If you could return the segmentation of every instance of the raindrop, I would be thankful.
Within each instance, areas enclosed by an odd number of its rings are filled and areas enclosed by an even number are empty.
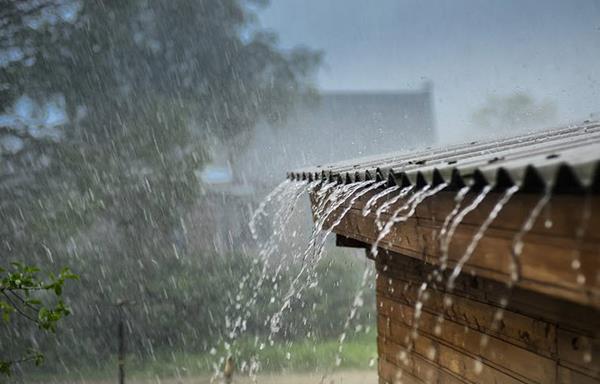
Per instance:
[[[474,363],[474,372],[476,375],[480,375],[482,373],[483,369],[483,363],[478,359],[476,359]]]

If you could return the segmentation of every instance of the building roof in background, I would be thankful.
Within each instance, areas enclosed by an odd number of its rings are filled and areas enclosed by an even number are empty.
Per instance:
[[[432,86],[426,83],[421,89],[410,90],[386,91],[323,92],[312,102],[297,105],[284,122],[278,126],[259,125],[251,141],[234,165],[236,173],[251,180],[269,180],[275,183],[280,177],[282,169],[291,169],[314,163],[327,163],[353,157],[373,155],[402,148],[408,149],[430,144],[435,141],[435,120],[433,110]]]
[[[321,166],[309,167],[288,173],[289,178],[306,180],[325,179],[352,182],[373,179],[388,180],[391,185],[415,185],[419,187],[427,185],[438,185],[444,182],[449,183],[449,188],[459,188],[465,185],[492,185],[497,188],[502,189],[518,184],[522,191],[541,192],[548,188],[558,193],[575,193],[590,190],[596,193],[600,191],[600,122],[591,122],[587,121],[581,124],[553,130],[482,142],[473,142],[437,149],[430,148],[420,151],[394,153],[350,160]]]

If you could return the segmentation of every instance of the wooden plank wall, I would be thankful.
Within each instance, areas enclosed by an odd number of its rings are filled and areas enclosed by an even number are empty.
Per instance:
[[[534,291],[600,309],[600,216],[600,197],[594,195],[587,198],[583,196],[557,195],[552,198],[531,230],[524,237],[523,251],[519,258],[522,272],[519,286]],[[492,223],[463,269],[467,272],[504,282],[509,281],[513,240],[534,207],[540,199],[540,195],[516,194]],[[398,223],[379,245],[384,248],[434,264],[438,262],[441,253],[440,248],[439,234],[446,217],[454,207],[455,192],[443,192],[427,199],[418,206],[415,213],[403,223]],[[465,217],[457,228],[449,247],[449,263],[451,267],[463,255],[473,236],[501,196],[497,193],[490,193],[479,206]],[[378,237],[379,231],[375,225],[375,207],[365,218],[360,210],[374,192],[360,198],[347,213],[340,224],[335,229],[335,233],[371,245]],[[405,204],[406,199],[397,202],[381,217],[384,223],[390,217],[390,213]],[[468,194],[462,206],[467,206],[477,194]],[[339,217],[335,213],[330,216],[330,222]],[[586,211],[594,213],[588,217],[584,216]],[[341,205],[340,212],[346,208]]]
[[[424,304],[418,323],[418,337],[411,337],[415,324],[415,305],[419,288],[433,266],[411,257],[382,249],[376,261],[377,270],[378,342],[380,383],[551,383],[600,383],[600,317],[597,309],[522,289],[508,289],[505,284],[478,276],[462,275],[451,293],[444,291],[444,287],[432,287],[426,291]],[[443,304],[449,297],[452,304],[448,306]],[[440,315],[444,320],[436,330]],[[509,302],[504,310],[500,310],[505,302]]]
[[[516,194],[493,221],[463,269],[452,292],[446,292],[444,284],[429,287],[419,318],[416,338],[415,307],[420,286],[437,266],[441,257],[440,232],[447,215],[455,206],[456,192],[444,192],[424,200],[406,221],[396,224],[380,244],[377,266],[378,338],[380,383],[583,383],[600,383],[600,230],[600,197],[596,195],[585,196],[563,195],[553,196],[533,227],[522,239],[524,246],[519,258],[522,273],[516,287],[508,288],[514,238],[542,196],[533,194]],[[365,247],[370,258],[369,249],[379,235],[375,214],[379,204],[365,217],[362,212],[365,203],[377,190],[356,200],[352,207],[342,206],[330,216],[326,226],[338,220],[341,212],[348,212],[334,229],[342,245]],[[449,271],[464,254],[474,235],[502,195],[491,192],[482,203],[462,220],[451,240],[448,252],[449,267],[442,282],[446,282]],[[407,202],[402,198],[380,217],[385,223],[394,211]],[[477,193],[469,193],[463,202],[464,208],[477,197]]]

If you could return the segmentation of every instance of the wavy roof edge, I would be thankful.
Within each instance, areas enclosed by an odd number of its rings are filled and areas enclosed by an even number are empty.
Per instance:
[[[324,180],[348,183],[371,180],[388,181],[388,186],[396,185],[403,186],[415,185],[419,188],[429,185],[434,186],[447,183],[449,189],[458,189],[464,186],[481,186],[490,185],[497,189],[505,189],[517,184],[522,192],[542,192],[549,190],[555,193],[600,193],[600,122],[587,122],[553,130],[482,142],[473,142],[441,148],[403,153],[398,152],[364,158],[360,158],[288,172],[287,177],[293,180]]]

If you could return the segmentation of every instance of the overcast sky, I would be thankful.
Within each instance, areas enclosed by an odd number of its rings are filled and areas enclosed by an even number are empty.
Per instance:
[[[453,141],[469,132],[472,113],[491,95],[506,95],[522,90],[540,100],[549,99],[557,104],[560,122],[586,119],[592,113],[600,113],[600,0],[566,1],[562,0],[512,1],[454,0],[425,2],[421,0],[272,0],[271,6],[260,13],[261,26],[278,32],[283,48],[301,44],[324,50],[325,65],[318,75],[319,86],[325,90],[390,90],[419,88],[425,79],[431,79],[434,84],[436,119],[442,141]]]

